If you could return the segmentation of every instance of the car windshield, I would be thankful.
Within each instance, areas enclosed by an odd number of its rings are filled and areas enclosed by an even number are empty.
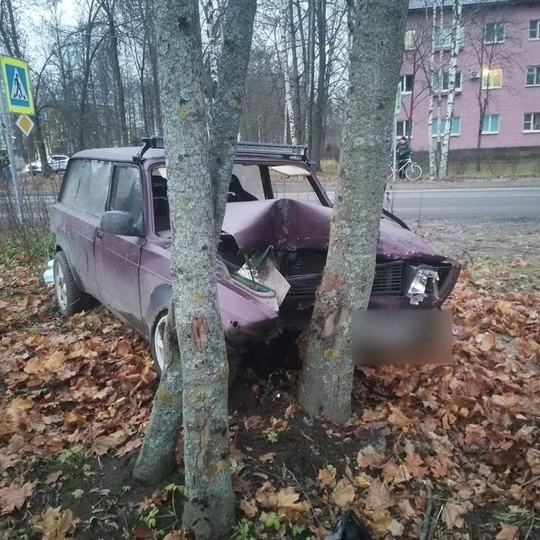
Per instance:
[[[234,163],[228,197],[228,203],[257,201],[286,198],[328,206],[324,193],[318,190],[316,182],[308,169],[300,165],[295,164],[271,165]],[[158,165],[152,169],[152,185],[154,224],[154,230],[159,236],[170,237],[169,207],[167,193],[167,171],[165,165]]]

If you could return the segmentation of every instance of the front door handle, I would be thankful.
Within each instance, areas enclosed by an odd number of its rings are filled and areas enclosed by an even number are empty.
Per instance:
[[[96,229],[96,237],[100,239],[103,239],[104,235],[103,231],[100,229]]]

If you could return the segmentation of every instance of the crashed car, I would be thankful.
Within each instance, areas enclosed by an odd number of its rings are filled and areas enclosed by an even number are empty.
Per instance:
[[[84,308],[90,298],[95,298],[149,341],[157,369],[162,370],[164,361],[163,344],[166,316],[172,292],[170,267],[171,239],[165,158],[162,139],[154,137],[146,140],[143,148],[112,148],[81,151],[70,158],[57,202],[51,211],[51,226],[56,251],[53,267],[54,283],[59,309],[66,317]],[[295,332],[305,329],[310,319],[316,293],[326,261],[332,208],[330,199],[311,167],[304,146],[238,143],[216,263],[219,302],[225,335],[231,355],[246,343],[270,341],[284,330]],[[438,310],[454,286],[460,271],[460,264],[437,250],[409,230],[403,221],[385,211],[381,220],[375,275],[369,307],[375,310]]]

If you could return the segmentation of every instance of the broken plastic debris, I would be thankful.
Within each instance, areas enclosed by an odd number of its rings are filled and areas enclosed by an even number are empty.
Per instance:
[[[50,286],[52,286],[54,282],[54,278],[53,267],[54,262],[55,261],[51,260],[47,262],[47,268],[44,272],[43,274],[43,278],[46,284]]]

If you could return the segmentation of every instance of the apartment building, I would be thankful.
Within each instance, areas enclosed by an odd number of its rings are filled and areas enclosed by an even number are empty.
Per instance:
[[[450,150],[473,150],[479,146],[485,149],[540,150],[540,0],[463,0],[462,24],[458,31],[459,46],[454,116],[451,127]],[[402,110],[398,118],[398,135],[410,136],[414,151],[428,150],[429,137],[436,136],[438,111],[442,119],[446,117],[452,22],[452,0],[446,0],[443,18],[433,27],[433,0],[411,0],[405,42],[405,51],[401,74]],[[431,131],[428,127],[430,92],[434,95],[434,119]],[[435,65],[442,65],[442,70],[430,71],[433,35],[435,35]]]

